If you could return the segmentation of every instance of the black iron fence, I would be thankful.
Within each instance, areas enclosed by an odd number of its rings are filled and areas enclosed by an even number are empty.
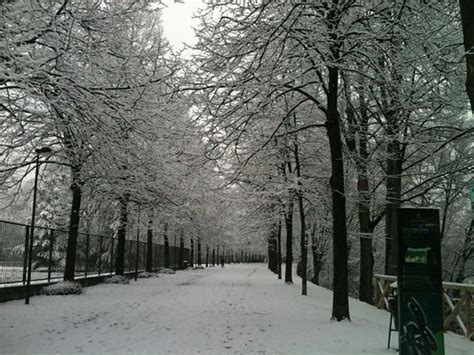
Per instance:
[[[35,226],[33,242],[31,281],[49,281],[63,278],[67,244],[68,231],[64,230]],[[0,284],[26,283],[27,271],[27,254],[30,229],[28,225],[0,220]],[[75,273],[76,278],[95,276],[115,273],[115,258],[117,251],[117,241],[114,237],[85,233],[79,233],[77,243]],[[126,272],[134,272],[138,265],[138,271],[144,271],[146,267],[147,243],[142,241],[127,240],[125,246],[125,255],[124,266]],[[165,246],[160,244],[152,243],[152,269],[155,270],[164,267]],[[175,268],[179,267],[179,247],[169,246],[169,267]],[[185,248],[183,252],[183,260],[189,260],[189,249]]]

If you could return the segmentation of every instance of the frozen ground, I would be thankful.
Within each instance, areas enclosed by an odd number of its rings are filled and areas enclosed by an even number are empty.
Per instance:
[[[309,297],[300,296],[300,285],[285,285],[266,269],[264,264],[227,265],[225,269],[217,268],[179,272],[175,275],[160,275],[160,278],[144,279],[125,285],[100,285],[84,289],[86,294],[75,296],[35,296],[28,307],[21,300],[0,304],[0,354],[18,353],[29,354],[81,353],[90,354],[114,353],[155,354],[169,353],[190,354],[373,354],[396,354],[394,350],[386,350],[388,313],[351,299],[352,322],[329,322],[332,296],[330,291],[309,284]],[[449,334],[446,337],[447,347],[446,355],[474,354],[474,344],[462,337]]]

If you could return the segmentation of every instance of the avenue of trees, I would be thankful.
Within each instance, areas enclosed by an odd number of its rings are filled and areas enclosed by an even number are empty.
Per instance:
[[[441,226],[445,256],[445,278],[461,281],[472,274],[472,263],[467,274],[466,266],[472,256],[471,221],[466,187],[472,178],[474,166],[472,147],[474,132],[465,90],[465,51],[459,5],[456,1],[432,2],[398,0],[390,2],[332,1],[285,2],[261,1],[254,2],[212,3],[201,14],[202,22],[194,65],[189,66],[194,75],[188,85],[196,90],[195,104],[201,108],[199,122],[207,137],[210,158],[220,162],[220,169],[231,185],[246,195],[256,228],[267,234],[270,249],[277,250],[276,264],[271,267],[280,275],[281,250],[286,261],[285,282],[292,282],[292,264],[296,248],[300,257],[298,271],[303,278],[303,295],[307,274],[307,248],[311,249],[312,269],[311,278],[318,283],[322,266],[331,254],[330,272],[334,294],[332,317],[337,320],[350,318],[348,299],[349,292],[370,303],[373,296],[372,282],[374,270],[392,274],[396,272],[396,209],[401,206],[437,207],[441,209]],[[332,246],[326,241],[332,234]]]
[[[138,226],[148,230],[148,240],[204,242],[213,249],[269,252],[269,266],[285,282],[292,283],[294,263],[302,281],[302,295],[307,294],[307,280],[333,289],[333,320],[350,319],[349,294],[365,302],[373,303],[373,273],[396,273],[396,210],[401,206],[440,208],[445,280],[462,282],[474,276],[472,221],[467,188],[474,175],[472,96],[472,55],[466,55],[472,46],[472,4],[467,1],[423,1],[415,0],[373,1],[339,0],[317,1],[259,1],[209,2],[199,15],[198,41],[189,59],[182,59],[169,48],[160,26],[160,2],[131,0],[117,1],[68,0],[56,1],[0,1],[0,188],[4,204],[18,212],[32,190],[31,173],[38,147],[50,147],[53,152],[42,156],[38,220],[43,226],[68,228],[65,280],[73,280],[78,230],[113,234],[118,243],[116,272],[123,275],[125,241]]]
[[[200,239],[209,245],[223,244],[222,227],[217,216],[221,211],[214,207],[223,201],[223,197],[212,190],[218,176],[212,170],[212,163],[205,158],[203,141],[189,116],[191,100],[176,90],[182,79],[180,58],[172,54],[160,27],[160,9],[149,5],[147,1],[93,1],[89,0],[33,1],[1,1],[0,20],[0,88],[1,148],[0,183],[5,210],[15,206],[17,213],[11,219],[18,222],[21,216],[28,222],[30,216],[20,211],[29,209],[32,186],[31,173],[35,168],[36,149],[47,147],[53,152],[40,156],[41,162],[37,222],[41,226],[68,229],[64,280],[74,280],[79,229],[89,232],[112,234],[117,241],[116,272],[123,275],[125,240],[134,237],[138,219],[143,229],[148,229],[148,242],[176,236],[188,245],[191,238]]]

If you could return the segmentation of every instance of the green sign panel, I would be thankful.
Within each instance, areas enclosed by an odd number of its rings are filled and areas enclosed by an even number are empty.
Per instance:
[[[423,209],[402,208],[398,209],[398,244],[399,248],[398,263],[398,275],[397,279],[398,289],[399,345],[401,355],[417,355],[444,354],[443,314],[442,309],[441,251],[439,224],[439,211],[434,209]]]

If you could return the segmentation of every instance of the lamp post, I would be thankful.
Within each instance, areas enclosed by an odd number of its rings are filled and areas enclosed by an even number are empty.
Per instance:
[[[48,147],[42,147],[44,148],[39,148],[35,150],[36,154],[36,159],[35,176],[34,183],[33,200],[32,213],[29,243],[28,258],[28,269],[27,278],[26,291],[25,304],[29,304],[30,293],[31,275],[32,261],[33,245],[34,235],[35,221],[36,207],[37,191],[37,187],[39,172],[40,163],[39,159],[41,154],[49,153],[53,151]]]

